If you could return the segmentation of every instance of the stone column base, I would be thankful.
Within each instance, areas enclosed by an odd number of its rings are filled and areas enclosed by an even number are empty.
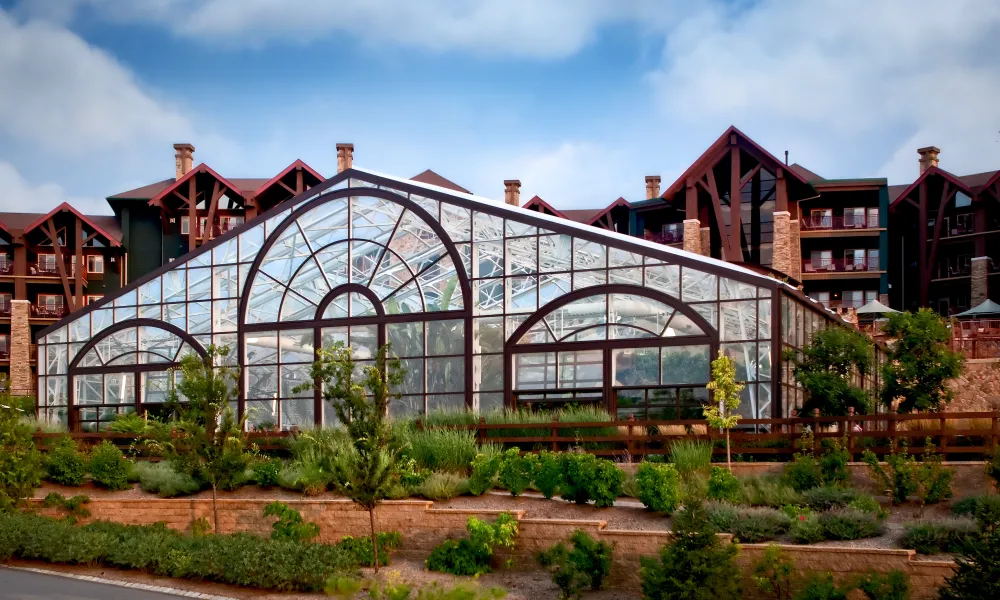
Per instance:
[[[800,220],[796,219],[789,222],[790,250],[790,269],[789,273],[795,280],[801,280],[802,257],[801,252],[800,229]]]
[[[971,259],[971,295],[971,308],[978,306],[988,299],[988,275],[989,257],[975,257]]]
[[[696,219],[685,219],[683,222],[683,250],[697,254],[701,254],[701,245],[700,220]]]
[[[792,256],[790,226],[790,213],[787,211],[774,211],[772,267],[776,270],[789,276],[794,277],[792,263]]]
[[[26,300],[12,300],[11,305],[10,371],[11,378],[10,385],[11,395],[35,395],[35,379],[30,365],[31,351],[31,336],[29,320],[30,312],[30,303]]]
[[[700,253],[705,256],[711,257],[711,233],[709,227],[702,227],[700,230],[700,245],[701,249]]]

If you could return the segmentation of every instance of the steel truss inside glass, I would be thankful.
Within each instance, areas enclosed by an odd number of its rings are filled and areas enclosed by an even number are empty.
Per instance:
[[[87,430],[103,429],[120,412],[155,410],[164,403],[178,358],[188,352],[204,353],[209,344],[231,347],[230,359],[242,368],[238,409],[252,426],[308,427],[334,418],[315,391],[294,391],[307,377],[316,348],[343,341],[361,362],[372,360],[379,346],[390,341],[407,372],[391,414],[410,415],[441,409],[557,406],[566,402],[597,403],[623,418],[697,418],[708,395],[709,364],[720,348],[736,362],[738,379],[746,383],[741,411],[747,416],[779,415],[782,369],[771,357],[780,350],[781,297],[829,321],[835,318],[783,283],[738,266],[448,190],[351,169],[144,278],[117,294],[64,319],[38,335],[39,416]]]

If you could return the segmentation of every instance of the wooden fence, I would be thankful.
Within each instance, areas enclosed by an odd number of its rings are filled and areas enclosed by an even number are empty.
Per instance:
[[[899,452],[905,443],[912,453],[920,451],[929,439],[940,453],[953,457],[980,458],[993,449],[1000,438],[1000,411],[986,412],[855,415],[837,417],[811,417],[776,419],[743,419],[730,434],[731,453],[775,460],[788,459],[810,442],[818,452],[825,438],[842,441],[854,459],[867,449],[881,455]],[[487,423],[484,418],[475,424],[438,426],[429,428],[472,430],[480,442],[493,442],[528,449],[564,450],[573,446],[580,446],[594,454],[619,457],[664,454],[669,453],[671,443],[682,440],[703,440],[713,444],[715,454],[725,454],[724,432],[710,429],[705,420],[673,420],[669,421],[635,420],[600,422],[560,422],[555,416],[551,422],[527,424],[513,423]]]

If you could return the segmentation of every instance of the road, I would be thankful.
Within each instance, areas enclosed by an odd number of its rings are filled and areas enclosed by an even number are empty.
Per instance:
[[[0,567],[0,599],[5,600],[168,600],[180,598],[177,596],[96,583],[51,575],[16,570]]]

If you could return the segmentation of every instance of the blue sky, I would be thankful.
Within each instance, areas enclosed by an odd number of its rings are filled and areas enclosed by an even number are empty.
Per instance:
[[[108,211],[102,197],[173,175],[172,143],[192,142],[197,159],[232,177],[269,177],[298,157],[328,176],[335,171],[335,143],[354,142],[357,165],[407,177],[429,167],[479,194],[501,199],[504,179],[521,178],[523,199],[537,194],[558,207],[603,206],[617,197],[642,198],[645,175],[660,174],[667,184],[732,123],[777,155],[789,149],[792,159],[827,177],[883,176],[900,183],[916,176],[916,147],[933,144],[942,148],[942,167],[960,173],[1000,169],[1000,3],[975,0],[811,0],[706,0],[697,4],[668,0],[338,0],[0,0],[0,209],[43,211],[66,199],[92,212]]]

